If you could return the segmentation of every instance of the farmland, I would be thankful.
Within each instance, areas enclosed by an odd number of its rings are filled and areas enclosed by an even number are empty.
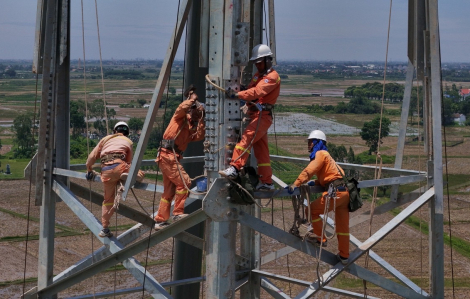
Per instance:
[[[0,188],[2,192],[0,199],[0,255],[10,257],[3,261],[0,276],[0,297],[18,298],[22,290],[24,271],[28,280],[26,286],[27,291],[36,284],[39,223],[39,208],[30,203],[34,188],[21,172],[28,163],[28,159],[14,159],[11,155],[14,145],[14,134],[9,126],[18,115],[36,110],[40,89],[36,92],[36,79],[0,79],[0,137],[2,146],[0,150],[0,169],[5,170],[7,163],[11,168],[12,175],[0,174]],[[343,92],[348,86],[365,84],[369,79],[319,80],[310,75],[290,75],[282,81],[282,91],[277,103],[289,107],[292,111],[275,113],[275,124],[271,127],[269,139],[271,154],[299,157],[307,157],[305,138],[309,131],[316,129],[325,130],[329,143],[352,149],[356,155],[366,156],[369,149],[359,135],[364,122],[372,120],[376,115],[338,114],[333,112],[321,113],[304,112],[302,106],[319,105],[336,105],[341,102],[349,102],[348,98],[343,98]],[[445,276],[446,297],[451,297],[453,281],[456,289],[456,298],[468,297],[470,293],[470,237],[468,230],[470,215],[470,151],[470,126],[451,126],[445,128],[443,155],[445,188],[444,194]],[[427,291],[428,263],[428,211],[426,205],[377,246],[373,250]],[[55,262],[55,275],[97,249],[97,241],[93,242],[89,231],[69,209],[64,203],[57,203]],[[116,78],[104,78],[105,96],[108,107],[115,109],[117,118],[126,120],[132,117],[145,118],[148,108],[121,108],[120,105],[143,99],[149,101],[156,83],[157,65],[129,66],[135,70],[146,70],[143,78],[136,79]],[[110,269],[63,292],[60,296],[76,296],[92,290],[98,292],[138,286],[123,267],[116,269]],[[299,253],[294,253],[263,266],[262,270],[309,281],[316,279],[316,260]],[[169,281],[172,262],[171,248],[173,244],[170,239],[136,256],[143,264],[149,256],[148,271],[159,281]],[[77,66],[71,74],[71,101],[103,99],[103,92],[99,72],[91,72],[86,84],[86,98],[82,71]],[[415,120],[409,126],[412,133],[406,140],[403,169],[425,170],[428,160],[423,143],[413,139],[418,131],[422,134],[422,125]],[[287,231],[292,224],[293,211],[290,199],[279,199],[263,209],[262,220]],[[396,149],[400,113],[390,113],[386,115],[392,121],[391,136],[385,138],[380,151],[384,160],[389,159],[381,165],[392,168]],[[288,183],[292,182],[305,165],[274,162],[273,173]],[[363,282],[348,274],[344,274],[329,286],[363,292]],[[154,211],[158,206],[159,196],[152,193],[136,190],[136,196],[147,211]],[[372,226],[373,232],[392,219],[403,208],[397,208],[389,212],[374,216]],[[173,70],[169,86],[180,95],[183,82],[181,66]],[[117,216],[113,223],[113,230],[121,233],[136,223],[124,217]],[[282,247],[280,243],[267,237],[262,237],[262,256]],[[360,240],[365,240],[368,235],[369,225],[368,221],[351,228],[351,233]],[[365,206],[350,217],[367,214],[372,201],[372,189],[364,189]],[[368,295],[384,298],[396,298],[389,293],[368,283]],[[287,294],[300,292],[300,287],[281,282],[280,286]],[[402,195],[422,187],[418,183],[399,187]],[[101,211],[99,206],[91,206],[87,200],[82,202],[99,219]],[[378,202],[386,202],[391,190],[378,191]],[[387,102],[384,110],[400,111],[400,103]],[[385,276],[389,275],[375,263],[370,263],[369,269]],[[141,211],[135,198],[130,198],[125,204]],[[94,182],[91,187],[94,191],[102,192],[102,185]],[[335,239],[329,241],[328,250],[334,251],[337,245]],[[453,238],[453,265],[451,261],[450,232]],[[449,84],[456,83],[468,88],[466,82],[443,82]],[[25,255],[25,239],[29,237],[27,254]],[[375,165],[375,156],[370,158],[368,164]],[[72,180],[87,187],[87,182]],[[361,174],[366,179],[373,174]],[[85,163],[83,159],[72,163]],[[114,66],[117,71],[124,66]],[[163,112],[158,112],[158,122]],[[24,269],[25,256],[28,266]],[[357,263],[364,265],[363,259]]]

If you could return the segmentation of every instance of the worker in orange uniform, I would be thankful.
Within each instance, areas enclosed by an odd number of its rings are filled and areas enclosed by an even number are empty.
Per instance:
[[[104,200],[102,204],[102,229],[98,236],[103,237],[111,237],[112,234],[109,228],[110,220],[115,210],[113,206],[116,194],[117,185],[121,180],[125,180],[131,164],[132,158],[132,148],[133,142],[127,137],[129,134],[129,127],[126,122],[120,121],[114,127],[113,134],[107,136],[102,139],[89,155],[86,163],[87,171],[86,179],[90,181],[94,180],[95,174],[91,168],[97,159],[101,159],[101,178],[104,188]],[[139,170],[137,176],[136,181],[142,181],[144,176],[143,172]]]
[[[267,45],[261,44],[253,48],[250,60],[254,62],[258,72],[253,77],[246,90],[235,93],[231,90],[227,90],[227,95],[231,98],[237,98],[246,101],[246,104],[241,108],[243,112],[249,116],[250,122],[242,134],[241,139],[236,145],[233,153],[231,162],[228,168],[218,172],[223,176],[232,179],[237,177],[240,170],[246,163],[249,156],[251,147],[255,150],[255,154],[258,164],[258,173],[260,176],[260,181],[256,188],[258,190],[270,190],[274,189],[272,181],[272,171],[269,154],[267,132],[273,121],[272,111],[279,95],[280,91],[280,76],[272,67],[272,56],[273,54]]]
[[[336,192],[336,198],[331,198],[328,211],[335,209],[335,220],[339,251],[337,256],[341,263],[345,265],[348,263],[349,253],[349,192],[347,191],[343,177],[340,171],[344,174],[344,172],[336,163],[327,150],[326,142],[326,136],[321,130],[313,130],[308,137],[308,149],[310,153],[310,163],[300,174],[293,184],[287,187],[290,194],[298,187],[305,183],[311,186],[316,185],[321,185],[327,189],[332,185]],[[313,233],[317,236],[310,240],[314,245],[321,246],[326,246],[326,238],[321,239],[322,233],[322,220],[319,214],[324,214],[325,204],[328,195],[328,191],[324,191],[322,195],[310,204]],[[318,177],[315,181],[308,181],[315,175]]]
[[[195,92],[195,88],[191,85],[184,94],[187,99],[180,104],[176,110],[167,128],[164,133],[162,143],[157,156],[156,161],[162,173],[164,189],[160,202],[158,212],[155,218],[155,229],[159,230],[169,225],[168,221],[170,214],[171,203],[174,198],[173,222],[187,216],[184,212],[184,207],[185,201],[189,194],[189,188],[192,181],[179,162],[183,157],[183,152],[187,147],[190,142],[202,140],[205,136],[204,109],[204,105],[198,102],[198,98]]]

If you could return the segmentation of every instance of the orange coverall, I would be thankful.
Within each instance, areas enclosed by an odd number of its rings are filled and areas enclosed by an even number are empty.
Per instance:
[[[115,134],[106,136],[102,139],[89,155],[86,163],[87,171],[92,171],[92,167],[96,160],[101,158],[109,154],[121,154],[125,155],[124,161],[118,158],[101,164],[101,181],[103,182],[104,192],[104,200],[102,206],[102,219],[101,219],[103,228],[108,228],[110,222],[109,221],[115,211],[113,207],[116,194],[116,189],[122,173],[128,173],[132,159],[132,141],[119,132]],[[138,173],[138,177],[143,178],[145,174],[139,170]]]
[[[255,74],[250,83],[247,90],[238,92],[238,98],[247,101],[247,105],[251,106],[249,113],[250,122],[243,133],[240,141],[236,144],[232,158],[232,162],[229,164],[240,170],[246,163],[251,150],[248,147],[253,139],[252,147],[255,149],[255,154],[258,164],[258,173],[262,183],[272,184],[272,171],[269,154],[267,132],[272,123],[272,115],[270,111],[258,111],[251,102],[257,100],[256,103],[263,104],[268,104],[275,105],[280,92],[280,78],[278,73],[274,69],[260,78],[258,72]],[[257,133],[256,131],[259,116],[261,119]],[[241,154],[247,149],[245,153]]]
[[[324,150],[321,150],[316,153],[315,158],[309,164],[300,174],[294,183],[294,185],[298,187],[307,182],[316,174],[318,180],[315,180],[315,184],[328,188],[330,182],[343,178],[337,169],[339,168],[344,175],[344,172],[335,162],[328,152]],[[338,191],[337,194],[335,214],[336,231],[340,255],[345,258],[349,258],[349,191]],[[324,213],[325,203],[327,192],[324,192],[321,197],[310,203],[313,230],[316,235],[321,236],[322,226],[322,220],[319,215]],[[330,204],[328,211],[334,210],[334,201],[330,199]],[[322,241],[325,242],[326,238]]]
[[[157,215],[155,217],[155,222],[164,222],[169,219],[171,206],[171,202],[174,198],[175,202],[174,206],[173,215],[179,215],[184,213],[184,207],[185,201],[189,194],[184,183],[190,188],[191,180],[179,162],[182,158],[182,153],[187,147],[190,142],[204,139],[205,135],[205,125],[203,120],[196,125],[191,124],[190,117],[186,114],[195,101],[189,100],[184,100],[176,110],[167,128],[164,133],[163,138],[167,140],[175,140],[175,146],[178,150],[175,155],[171,149],[160,148],[159,154],[155,160],[159,166],[163,176],[164,191],[161,198]]]

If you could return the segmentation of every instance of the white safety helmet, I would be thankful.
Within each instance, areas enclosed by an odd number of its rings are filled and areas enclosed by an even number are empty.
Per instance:
[[[268,46],[264,44],[259,44],[252,49],[252,54],[250,59],[251,61],[256,60],[257,60],[260,58],[266,57],[268,56],[272,56],[273,54]],[[258,61],[255,61],[255,62],[256,63]]]
[[[129,127],[127,123],[123,121],[119,121],[119,122],[115,124],[114,128],[114,132],[115,131],[122,133],[126,136],[129,135]],[[118,130],[117,131],[118,127],[123,127],[127,128],[123,130]]]
[[[313,130],[309,135],[307,139],[309,140],[313,139],[317,139],[322,140],[326,142],[326,136],[322,131],[318,130]]]

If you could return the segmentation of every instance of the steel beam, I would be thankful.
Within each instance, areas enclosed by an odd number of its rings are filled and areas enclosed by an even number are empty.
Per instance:
[[[359,181],[358,188],[367,188],[379,186],[397,185],[408,184],[426,180],[427,179],[427,175],[408,175],[410,176],[397,177],[380,179]]]
[[[90,230],[103,244],[109,245],[109,249],[111,253],[116,253],[125,248],[115,237],[105,238],[100,238],[98,235],[101,229],[101,223],[96,219],[92,213],[88,211],[68,189],[60,182],[54,180],[53,191],[59,196]],[[135,258],[131,257],[122,261],[123,266],[134,276],[139,283],[143,284],[144,288],[155,298],[163,299],[164,298],[172,298],[166,290],[157,282],[154,277],[143,268]],[[72,275],[68,277],[74,277]]]
[[[107,298],[140,292],[142,292],[142,287],[136,287],[134,288],[122,289],[114,291],[97,293],[93,294],[77,296],[73,297],[69,297],[66,299],[86,299],[103,298]],[[162,286],[166,288],[170,288],[183,285],[187,285],[201,282],[205,280],[204,277],[195,277],[193,278],[187,279],[161,283]]]
[[[166,55],[164,60],[151,101],[150,105],[136,150],[132,162],[132,164],[129,170],[129,175],[125,185],[125,189],[122,195],[123,202],[126,198],[130,187],[134,184],[138,169],[140,168],[141,163],[155,119],[161,100],[163,93],[171,71],[171,67],[174,60],[189,12],[192,4],[192,0],[183,0],[181,4],[182,9],[179,12],[177,19],[177,25],[170,41]]]
[[[148,238],[138,241],[131,245],[92,265],[64,279],[45,288],[38,293],[39,296],[47,296],[51,294],[57,293],[73,285],[105,270],[110,267],[131,257],[145,250],[149,247],[154,246],[179,233],[203,221],[207,218],[206,214],[201,210],[200,210],[182,219],[166,228],[154,233]]]
[[[417,293],[427,296],[428,294],[413,282],[396,269],[377,254],[373,250],[369,250],[369,257],[378,264],[384,269],[404,284],[415,291]],[[363,243],[360,241],[351,234],[350,235],[350,243],[358,247]],[[327,223],[332,229],[334,226],[334,221],[330,218],[327,219]]]
[[[239,222],[243,225],[245,225],[267,236],[298,250],[304,253],[313,257],[317,256],[319,248],[314,246],[307,242],[284,231],[261,220],[240,211],[239,214]],[[323,250],[322,253],[321,260],[326,263],[332,265],[336,265],[337,261],[336,255],[327,251]]]
[[[299,285],[304,286],[308,286],[311,284],[310,282],[279,275],[274,274],[262,271],[255,270],[254,272],[258,273],[261,277],[262,280],[265,280],[266,278],[267,277],[283,281],[290,283]],[[355,298],[364,298],[364,294],[357,293],[344,290],[327,286],[322,286],[322,290],[326,292],[328,292],[340,295]],[[368,294],[367,298],[374,299],[378,299],[377,297],[369,296]]]
[[[286,299],[291,297],[289,296],[276,286],[270,281],[266,278],[262,278],[261,281],[261,287],[269,294],[274,298],[277,299]]]
[[[411,96],[413,84],[414,71],[414,67],[411,61],[408,61],[408,65],[407,69],[405,86],[404,95],[402,103],[402,107],[401,118],[399,128],[398,138],[394,168],[397,169],[401,169],[403,160],[405,141],[406,137],[407,123],[410,107]],[[392,186],[390,198],[393,201],[397,201],[398,189],[398,185]]]
[[[425,172],[421,172],[413,170],[397,169],[396,168],[382,167],[382,173],[386,173],[392,175],[408,175],[425,174]],[[311,161],[307,158],[298,158],[282,156],[274,155],[270,155],[271,161],[276,161],[298,163],[307,165]],[[359,171],[375,171],[376,167],[375,166],[361,165],[353,164],[349,163],[337,162],[337,163],[341,168]]]
[[[322,286],[327,284],[340,274],[347,267],[355,266],[353,263],[374,246],[416,211],[434,196],[434,189],[432,188],[411,204],[385,225],[365,241],[355,250],[350,255],[348,265],[344,266],[340,263],[338,263],[332,268],[324,274],[321,282],[318,280],[314,282],[307,288],[302,291],[295,299],[308,298],[320,290]],[[410,290],[412,292],[405,298],[425,298],[427,297]],[[380,276],[370,271],[372,277],[379,279]],[[394,285],[395,289],[401,289],[399,284],[394,283],[390,283]],[[370,281],[370,277],[366,280]],[[405,291],[410,289],[406,289]]]

